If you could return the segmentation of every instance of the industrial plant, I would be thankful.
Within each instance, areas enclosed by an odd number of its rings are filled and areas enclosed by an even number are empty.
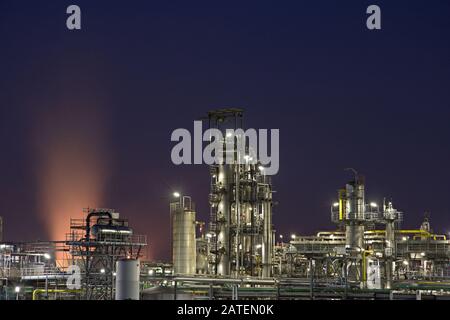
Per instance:
[[[167,206],[166,218],[170,219],[172,260],[167,262],[149,261],[146,257],[147,236],[134,233],[133,227],[139,221],[129,221],[124,214],[108,208],[81,208],[83,216],[70,218],[66,238],[27,243],[9,242],[2,240],[2,230],[8,228],[8,222],[0,220],[0,300],[161,300],[166,299],[207,300],[268,299],[301,300],[311,299],[426,300],[450,299],[450,242],[445,235],[434,233],[429,217],[425,215],[423,223],[415,229],[403,229],[403,219],[408,216],[396,208],[397,204],[390,199],[379,203],[367,201],[365,177],[354,169],[347,169],[348,180],[337,186],[335,202],[331,203],[329,212],[323,212],[335,227],[330,231],[319,231],[313,235],[302,235],[295,233],[284,235],[278,234],[272,218],[276,205],[271,176],[267,175],[255,151],[247,148],[243,156],[236,147],[227,156],[236,159],[235,163],[205,165],[204,169],[210,172],[210,193],[203,199],[194,199],[175,190]],[[235,108],[210,111],[203,120],[208,126],[223,131],[223,151],[228,139],[243,139],[247,138],[226,135],[224,130],[243,128],[244,110]],[[209,222],[197,221],[195,201],[207,200],[209,204]],[[280,215],[292,213],[276,212]]]

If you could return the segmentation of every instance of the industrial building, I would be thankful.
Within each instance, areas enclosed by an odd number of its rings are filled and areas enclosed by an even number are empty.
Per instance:
[[[324,211],[336,228],[309,236],[294,234],[284,237],[276,233],[272,218],[274,206],[271,177],[266,176],[254,150],[247,149],[243,158],[249,161],[210,165],[210,191],[208,197],[210,210],[208,223],[196,220],[196,206],[190,196],[175,191],[167,209],[170,217],[172,261],[158,262],[145,260],[144,249],[147,244],[146,235],[136,235],[127,219],[112,209],[91,208],[84,210],[82,219],[72,219],[66,238],[48,242],[22,243],[0,243],[0,299],[84,299],[88,300],[165,299],[450,299],[450,242],[445,235],[434,234],[429,218],[425,216],[423,224],[412,230],[402,228],[404,214],[396,208],[391,200],[381,203],[367,202],[364,177],[352,169],[352,178],[338,190],[335,202],[330,205],[330,213]],[[209,112],[205,119],[210,127],[221,130],[243,128],[243,109],[222,109]],[[236,149],[231,151],[231,157],[239,159]],[[224,135],[223,146],[229,137]],[[0,218],[0,241],[2,232]]]

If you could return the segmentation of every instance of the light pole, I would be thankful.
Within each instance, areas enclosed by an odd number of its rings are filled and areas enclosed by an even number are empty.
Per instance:
[[[16,286],[15,289],[16,296],[16,300],[19,300],[19,294],[21,289],[20,286]]]

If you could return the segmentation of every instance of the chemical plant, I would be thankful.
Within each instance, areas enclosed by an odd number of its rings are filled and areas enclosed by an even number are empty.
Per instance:
[[[421,225],[412,230],[401,228],[404,216],[390,200],[379,204],[366,201],[364,177],[355,170],[351,170],[351,178],[338,189],[335,203],[330,204],[330,212],[325,212],[335,227],[333,231],[320,231],[310,236],[294,234],[284,237],[276,233],[272,218],[274,207],[272,183],[254,151],[247,149],[244,158],[249,161],[204,166],[210,173],[210,192],[204,200],[208,199],[210,210],[208,223],[197,220],[194,200],[190,196],[175,192],[166,212],[171,226],[172,260],[164,263],[145,260],[146,235],[134,234],[132,223],[113,209],[92,208],[84,209],[82,218],[72,218],[65,238],[47,242],[19,243],[3,242],[2,231],[8,224],[0,219],[0,298],[9,300],[40,299],[114,300],[203,299],[405,299],[450,299],[450,243],[446,236],[434,233],[427,215]],[[205,119],[210,127],[222,130],[243,128],[243,109],[222,109],[209,112]],[[231,156],[235,158],[237,150],[233,150]],[[223,145],[229,137],[224,134]]]

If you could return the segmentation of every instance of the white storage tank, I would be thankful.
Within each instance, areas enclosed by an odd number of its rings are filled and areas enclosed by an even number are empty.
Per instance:
[[[177,202],[171,203],[170,207],[172,228],[172,253],[174,274],[191,275],[196,274],[196,243],[195,220],[195,205],[191,202],[190,197],[184,196]]]
[[[140,263],[139,259],[125,259],[117,261],[116,267],[116,282],[115,300],[139,300],[139,285],[140,267]]]

